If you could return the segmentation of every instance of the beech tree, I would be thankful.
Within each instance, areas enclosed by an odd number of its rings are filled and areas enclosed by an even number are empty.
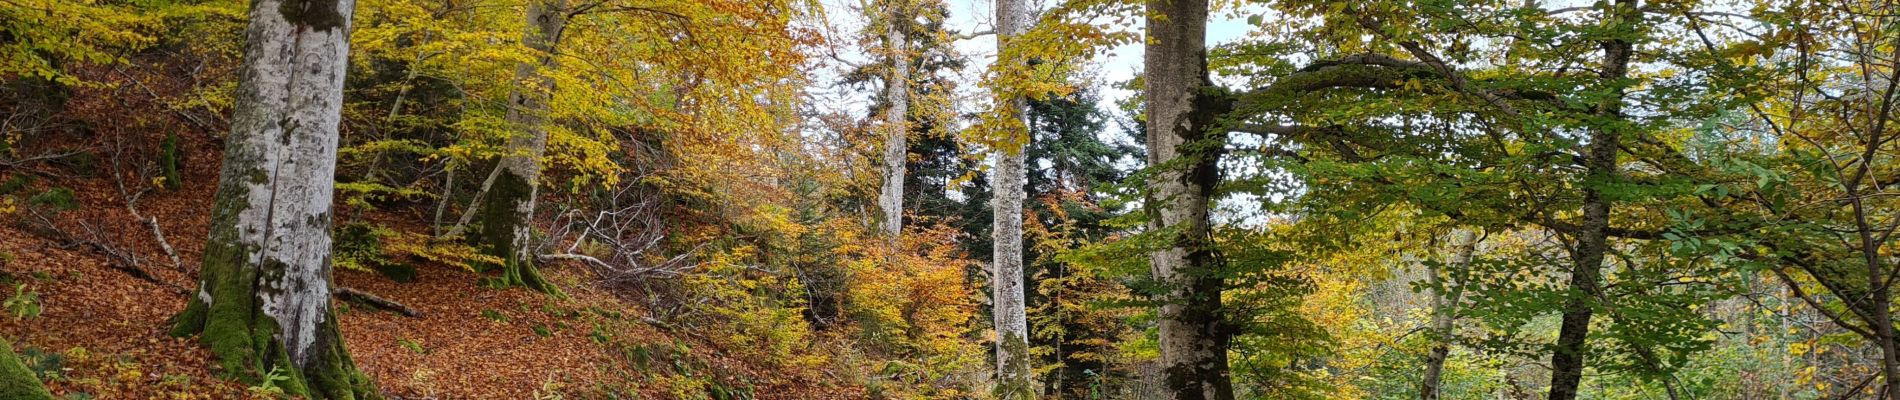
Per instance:
[[[1159,343],[1165,386],[1173,400],[1224,400],[1234,398],[1227,353],[1232,331],[1224,324],[1221,293],[1225,283],[1213,247],[1209,207],[1220,178],[1218,156],[1226,134],[1213,128],[1228,106],[1209,79],[1205,38],[1209,3],[1204,0],[1152,0],[1147,3],[1143,92],[1148,165],[1153,169],[1144,206],[1149,214],[1148,229],[1161,233],[1163,246],[1149,254],[1154,281],[1163,286],[1159,297]]]
[[[882,180],[878,197],[878,205],[882,216],[879,226],[887,237],[895,240],[902,231],[904,208],[904,191],[909,131],[910,73],[911,61],[908,28],[914,18],[908,0],[883,0],[885,31],[883,48],[886,66],[885,83],[885,98],[887,106],[883,115],[885,142],[882,148]]]
[[[255,383],[268,374],[287,378],[275,384],[289,394],[317,399],[375,398],[371,382],[355,369],[338,331],[336,315],[330,303],[332,206],[342,92],[347,64],[352,0],[324,1],[255,0],[251,7],[243,67],[211,217],[210,236],[205,246],[200,284],[186,309],[177,317],[172,333],[178,336],[198,335],[218,359],[224,373]]]
[[[998,378],[997,395],[1004,399],[1029,399],[1035,396],[1028,340],[1029,336],[1024,294],[1023,221],[1025,190],[1027,183],[1025,161],[1027,144],[1033,140],[1026,122],[1009,124],[1024,128],[1012,135],[1019,140],[1001,140],[1002,147],[995,154],[992,243],[992,286],[993,316],[996,333],[996,365]],[[998,49],[1006,47],[1012,39],[1028,31],[1033,22],[1034,14],[1025,0],[998,0],[995,4]],[[1005,97],[1012,100],[997,105],[1005,114],[1014,115],[1019,121],[1026,117],[1027,100],[1019,94]],[[1029,62],[1029,60],[1000,60],[996,62]]]
[[[482,211],[484,215],[481,236],[489,254],[503,259],[502,273],[497,282],[502,285],[518,285],[542,292],[559,295],[560,291],[543,278],[535,264],[537,258],[533,246],[533,219],[538,190],[542,156],[546,151],[548,140],[547,124],[554,81],[541,72],[556,67],[557,48],[569,14],[566,0],[540,0],[529,3],[525,16],[527,29],[523,34],[523,44],[535,54],[535,61],[518,64],[515,71],[516,87],[510,94],[506,120],[519,131],[507,139],[506,151],[489,177]]]

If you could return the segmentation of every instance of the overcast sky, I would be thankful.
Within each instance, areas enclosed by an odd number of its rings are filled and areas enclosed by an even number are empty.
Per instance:
[[[1115,102],[1128,98],[1134,93],[1108,86],[1133,79],[1140,70],[1142,52],[1139,44],[1127,44],[1113,49],[1092,63],[1091,69],[1098,74],[1094,78],[1102,96],[1102,109],[1113,110]],[[836,58],[859,64],[875,61],[851,40],[864,25],[865,19],[857,8],[863,0],[822,0],[835,42]],[[970,60],[961,80],[964,98],[980,98],[980,89],[976,84],[995,56],[995,37],[987,35],[957,42],[956,49]],[[948,28],[960,33],[992,31],[994,26],[993,0],[947,0],[949,15]],[[1230,42],[1247,34],[1249,27],[1241,16],[1217,15],[1210,24],[1208,36],[1210,46]],[[826,105],[859,114],[863,113],[875,88],[867,90],[841,90],[833,88],[823,88],[828,101]],[[830,70],[813,71],[813,78],[822,86],[834,81],[843,67],[835,64]],[[1037,4],[1037,10],[1046,9],[1053,4],[1053,0],[1029,0]],[[964,112],[977,110],[975,105],[965,105]]]

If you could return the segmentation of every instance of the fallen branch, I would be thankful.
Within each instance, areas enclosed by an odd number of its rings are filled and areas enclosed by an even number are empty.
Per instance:
[[[172,263],[174,268],[182,270],[183,265],[179,257],[172,246],[168,241],[162,231],[155,217],[148,217],[143,221],[151,230],[162,250],[168,256]]]
[[[536,257],[542,261],[557,260],[571,260],[582,261],[595,266],[611,270],[618,270],[604,261],[594,257],[580,254],[567,253],[565,254],[541,254]]]
[[[140,190],[134,191],[128,189],[120,167],[120,162],[126,158],[122,155],[123,144],[115,141],[112,147],[114,152],[111,166],[116,187],[125,203],[125,208],[135,220],[138,220],[150,229],[160,247],[168,257],[175,270],[183,271],[184,267],[178,255],[163,233],[156,217],[146,217],[139,212],[135,205],[143,195],[151,190],[151,187],[140,185]],[[138,168],[133,177],[133,181],[141,183],[149,181],[152,171],[148,168]]]
[[[379,308],[396,312],[408,317],[421,317],[421,312],[395,301],[352,288],[341,286],[333,286],[333,295],[339,299],[367,304]]]
[[[144,281],[157,285],[170,288],[177,294],[189,294],[186,289],[163,281],[141,268],[136,254],[109,243],[101,231],[82,220],[76,222],[88,235],[84,238],[78,237],[62,229],[48,216],[33,208],[28,207],[28,213],[36,219],[47,238],[57,242],[54,247],[64,250],[69,250],[83,246],[106,257],[108,266]]]

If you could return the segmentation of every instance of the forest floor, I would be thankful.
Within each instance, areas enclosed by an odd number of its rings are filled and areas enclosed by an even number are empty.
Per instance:
[[[371,271],[337,270],[335,283],[395,301],[421,312],[415,318],[363,304],[336,300],[342,334],[356,364],[392,399],[651,398],[710,398],[810,399],[863,398],[864,388],[836,383],[813,370],[796,370],[738,359],[681,329],[648,318],[645,309],[587,284],[584,270],[551,266],[546,271],[570,296],[559,299],[522,290],[481,287],[478,273],[451,266],[418,263],[416,280],[402,284]],[[22,204],[0,217],[0,267],[1,297],[13,300],[0,320],[0,336],[8,339],[55,394],[67,398],[130,399],[222,399],[264,396],[268,389],[219,378],[209,352],[194,339],[169,337],[167,319],[184,308],[188,294],[196,285],[196,271],[208,225],[219,154],[209,140],[187,140],[183,189],[147,191],[137,202],[138,213],[154,218],[182,261],[174,265],[150,229],[131,215],[113,173],[75,174],[0,170],[0,178],[23,174],[41,175],[27,194],[58,186],[72,189],[77,207],[52,218],[56,233],[28,222],[36,217]],[[13,308],[30,302],[39,315],[22,318]],[[124,267],[133,263],[151,279],[139,278]]]

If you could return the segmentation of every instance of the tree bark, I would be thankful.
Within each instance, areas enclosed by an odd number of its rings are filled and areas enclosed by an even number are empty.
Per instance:
[[[995,171],[995,196],[992,200],[993,236],[993,315],[996,332],[997,398],[1007,400],[1036,398],[1029,348],[1025,303],[1023,245],[1023,205],[1026,195],[1026,148],[1034,139],[1026,121],[1027,104],[1021,94],[1015,94],[1009,102],[998,106],[1011,108],[1005,111],[1024,123],[1021,131],[1013,132],[1021,140],[1004,140],[1017,145],[997,150]],[[999,0],[995,2],[998,49],[1004,48],[1011,39],[1028,31],[1033,21],[1033,12],[1025,0]],[[1026,60],[1008,60],[1013,63]]]
[[[1233,398],[1227,353],[1232,333],[1223,319],[1221,293],[1224,284],[1212,246],[1209,216],[1210,201],[1218,180],[1218,159],[1224,135],[1211,129],[1217,116],[1225,113],[1228,101],[1214,94],[1208,77],[1205,44],[1208,4],[1206,0],[1149,0],[1145,52],[1146,140],[1149,166],[1155,169],[1146,203],[1150,229],[1164,236],[1171,245],[1150,254],[1154,278],[1162,285],[1159,336],[1162,367],[1172,400],[1227,400]]]
[[[525,17],[529,28],[523,38],[524,45],[538,54],[536,62],[517,65],[515,73],[517,88],[510,96],[511,105],[506,114],[507,121],[522,131],[510,137],[507,144],[508,151],[498,162],[499,176],[484,198],[482,235],[489,254],[503,259],[502,274],[495,282],[500,286],[521,286],[557,296],[562,293],[543,277],[536,266],[532,240],[532,223],[538,190],[538,180],[548,135],[547,124],[554,81],[542,74],[542,70],[556,67],[556,48],[566,23],[566,0],[540,0],[529,4]]]
[[[882,213],[881,228],[886,236],[894,242],[901,232],[904,212],[904,182],[908,149],[908,115],[910,87],[909,82],[910,67],[908,38],[905,28],[911,18],[908,8],[904,6],[905,0],[885,0],[887,27],[885,40],[888,68],[885,80],[888,106],[885,112],[885,140],[882,157],[883,165],[883,179],[878,198],[878,204]]]
[[[1582,220],[1576,232],[1571,250],[1573,263],[1569,285],[1570,294],[1561,317],[1560,329],[1551,360],[1552,371],[1549,400],[1575,400],[1585,365],[1586,343],[1594,310],[1602,295],[1601,272],[1608,247],[1609,214],[1613,201],[1604,196],[1602,186],[1618,180],[1618,159],[1622,129],[1619,123],[1592,128],[1583,161],[1586,177],[1583,191]],[[1623,121],[1624,83],[1634,51],[1632,43],[1621,39],[1609,39],[1600,43],[1604,56],[1600,76],[1602,84],[1612,85],[1610,95],[1595,105],[1596,114],[1604,120]],[[1639,16],[1628,0],[1614,2],[1609,13],[1612,24],[1633,24]]]
[[[197,334],[218,358],[223,373],[254,384],[265,374],[277,373],[287,379],[274,383],[288,394],[316,399],[375,398],[371,382],[355,368],[340,337],[330,299],[332,202],[341,107],[353,0],[311,1],[257,0],[252,4],[244,65],[215,200],[198,293],[175,321],[172,333],[181,337]]]
[[[1448,291],[1434,290],[1432,298],[1433,313],[1430,325],[1431,338],[1434,342],[1426,358],[1426,367],[1420,382],[1420,399],[1425,400],[1436,400],[1440,397],[1442,371],[1449,354],[1451,337],[1453,332],[1456,308],[1462,297],[1462,287],[1460,282],[1450,281],[1448,276],[1440,276],[1449,272],[1444,269],[1433,268],[1427,270],[1427,278],[1434,288],[1448,286],[1453,287]],[[1457,233],[1457,249],[1453,259],[1444,267],[1456,269],[1464,269],[1469,267],[1478,241],[1477,235],[1469,231],[1461,231]]]

